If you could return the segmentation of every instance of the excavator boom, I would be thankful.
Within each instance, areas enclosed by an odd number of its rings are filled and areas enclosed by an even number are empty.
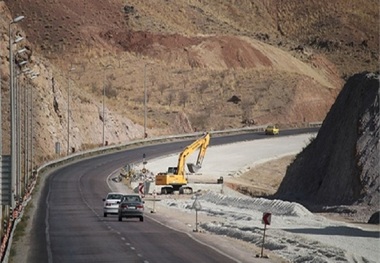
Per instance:
[[[210,141],[210,134],[206,133],[204,136],[198,139],[191,144],[186,147],[180,154],[178,160],[177,167],[169,167],[167,173],[160,173],[156,175],[156,185],[170,185],[173,191],[178,189],[187,184],[186,174],[185,167],[185,163],[188,156],[194,152],[199,149],[197,160],[195,164],[187,163],[188,169],[191,173],[197,172],[201,168],[206,151]],[[167,193],[169,187],[164,187],[161,189],[161,193]]]
[[[177,167],[179,176],[180,175],[185,175],[185,162],[188,156],[190,155],[198,149],[199,149],[198,157],[197,158],[196,164],[187,163],[188,168],[191,173],[194,173],[201,168],[206,151],[210,141],[210,134],[206,133],[203,137],[195,141],[184,149],[180,155],[178,161]]]

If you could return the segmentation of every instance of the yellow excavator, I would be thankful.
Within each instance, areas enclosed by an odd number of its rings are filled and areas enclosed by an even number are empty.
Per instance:
[[[195,173],[201,168],[204,157],[208,146],[210,141],[210,134],[206,133],[204,136],[198,139],[184,149],[180,154],[178,159],[178,163],[176,167],[169,167],[167,172],[163,173],[158,173],[155,178],[155,185],[166,185],[161,188],[161,194],[170,194],[177,190],[181,194],[192,194],[193,192],[192,187],[186,186],[188,182],[186,177],[185,164],[186,158],[195,151],[199,148],[199,153],[197,159],[196,164],[190,163],[186,164],[190,173]]]

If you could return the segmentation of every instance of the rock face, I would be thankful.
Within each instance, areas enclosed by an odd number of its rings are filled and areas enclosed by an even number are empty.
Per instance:
[[[380,182],[379,178],[380,162],[379,154],[380,150],[379,141],[380,120],[379,115],[379,73],[363,73],[352,76],[346,83],[326,117],[316,138],[302,151],[288,168],[285,177],[274,197],[307,204],[320,205],[346,205],[367,206],[372,213],[378,209],[380,198]]]
[[[368,222],[370,224],[379,224],[380,222],[379,218],[380,214],[379,210],[378,212],[375,212],[370,218]]]

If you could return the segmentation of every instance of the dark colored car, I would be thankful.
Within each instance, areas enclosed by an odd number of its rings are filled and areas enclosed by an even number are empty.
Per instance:
[[[123,196],[119,204],[118,213],[118,221],[122,221],[123,216],[125,218],[139,218],[140,222],[144,221],[144,202],[140,196],[136,194],[129,194],[127,195],[123,195]]]

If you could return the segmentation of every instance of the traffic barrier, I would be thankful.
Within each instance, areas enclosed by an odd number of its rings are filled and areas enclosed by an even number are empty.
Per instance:
[[[145,145],[155,143],[163,143],[168,141],[179,140],[193,139],[203,135],[205,132],[196,132],[196,133],[177,135],[167,136],[138,140],[118,145],[108,145],[95,149],[88,150],[86,151],[76,152],[68,156],[50,161],[42,165],[36,169],[34,179],[31,183],[29,190],[24,197],[22,202],[18,208],[12,213],[13,219],[8,225],[7,232],[2,239],[0,250],[1,262],[7,263],[10,251],[13,233],[19,220],[21,220],[23,213],[23,207],[25,207],[31,198],[31,194],[35,188],[37,178],[39,174],[48,169],[56,167],[79,159],[110,153],[116,150],[128,149],[128,146]],[[210,135],[221,135],[234,134],[244,132],[259,132],[264,131],[267,125],[263,125],[259,126],[252,126],[234,129],[215,131],[209,131]],[[323,122],[310,122],[307,127],[320,127]]]

